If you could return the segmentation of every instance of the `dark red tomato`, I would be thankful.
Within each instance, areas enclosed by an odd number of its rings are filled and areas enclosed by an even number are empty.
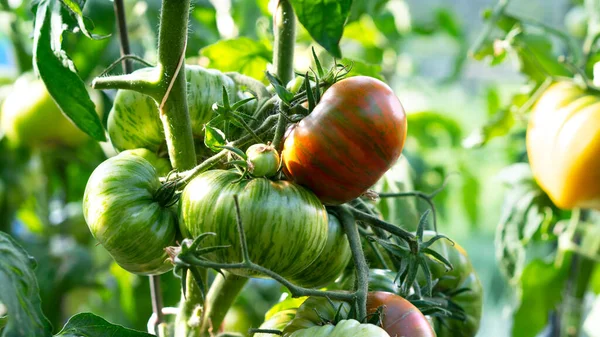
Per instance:
[[[313,191],[324,204],[340,204],[358,197],[378,181],[383,174],[399,159],[405,141],[407,126],[406,114],[400,102],[389,86],[373,77],[357,76],[348,78],[336,83],[325,92],[321,100],[310,115],[303,119],[290,133],[285,141],[282,155],[284,172],[289,178]]]
[[[377,308],[384,306],[382,318],[382,328],[392,337],[399,336],[422,337],[435,337],[436,335],[430,324],[422,313],[412,304],[407,300],[397,295],[386,292],[369,292],[367,300],[367,313],[371,314],[376,312]]]

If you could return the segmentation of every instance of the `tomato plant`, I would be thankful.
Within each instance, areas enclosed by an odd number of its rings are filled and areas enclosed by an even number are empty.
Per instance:
[[[88,181],[83,201],[84,217],[93,235],[113,257],[119,265],[130,272],[142,274],[159,274],[169,271],[172,267],[163,248],[174,245],[177,232],[176,211],[156,200],[156,195],[161,185],[156,170],[146,159],[129,153],[124,153],[107,160],[96,168]]]
[[[194,238],[205,232],[220,233],[216,237],[206,239],[211,245],[225,245],[230,247],[210,254],[217,261],[232,263],[242,262],[233,195],[238,195],[246,235],[249,245],[250,258],[255,262],[285,276],[293,276],[302,272],[316,260],[326,244],[328,230],[326,210],[312,192],[287,181],[271,181],[264,178],[258,178],[247,180],[240,180],[240,175],[232,171],[212,170],[198,176],[188,184],[181,195],[180,208],[180,228],[185,237]],[[242,275],[253,275],[247,271],[236,271]],[[293,216],[281,211],[286,210],[292,212]]]
[[[401,154],[406,136],[407,125],[405,112],[400,102],[392,90],[384,83],[373,78],[357,76],[348,78],[336,83],[327,90],[313,112],[296,125],[286,139],[282,154],[284,171],[289,178],[313,191],[325,204],[340,204],[351,200],[359,196],[378,181],[381,176],[394,164]]]
[[[552,85],[543,92],[533,108],[527,132],[527,147],[529,160],[534,176],[539,184],[548,194],[554,203],[559,207],[568,209],[577,207],[600,208],[600,186],[597,182],[597,173],[600,168],[600,162],[596,155],[600,149],[600,131],[595,126],[600,117],[600,100],[594,92],[587,92],[576,85],[568,82],[559,82]]]

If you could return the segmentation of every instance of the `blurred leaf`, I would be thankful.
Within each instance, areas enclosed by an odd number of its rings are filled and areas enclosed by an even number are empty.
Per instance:
[[[462,187],[462,195],[463,207],[466,212],[468,219],[473,227],[477,227],[477,223],[479,216],[479,211],[478,207],[481,195],[481,189],[479,181],[468,166],[463,164],[460,171],[463,182]]]
[[[454,11],[450,10],[446,8],[441,8],[436,11],[436,17],[440,28],[451,36],[457,38],[462,38],[463,34],[462,26],[459,20]]]
[[[205,125],[204,144],[210,149],[214,152],[218,152],[222,150],[222,146],[226,145],[226,141],[225,134],[220,130],[209,125]]]
[[[385,80],[381,74],[382,69],[380,64],[368,64],[360,61],[352,60],[344,58],[338,62],[341,64],[351,67],[350,71],[347,76],[347,77],[363,75],[361,76],[368,76],[376,78],[381,80]]]
[[[89,96],[84,83],[77,74],[72,62],[61,48],[61,40],[63,29],[61,25],[60,16],[56,15],[60,5],[56,0],[41,0],[37,8],[34,35],[34,63],[36,71],[44,82],[50,94],[66,116],[82,130],[96,140],[101,141],[106,141],[104,129],[95,110],[95,106]]]
[[[0,260],[0,284],[2,284],[2,290],[0,293],[0,302],[6,306],[8,314],[8,321],[2,333],[2,337],[21,336],[37,336],[35,337],[51,336],[51,327],[41,310],[39,291],[36,278],[33,270],[36,266],[36,262],[14,239],[4,232],[0,232],[0,254],[2,257]]]
[[[245,37],[241,37],[236,39],[222,40],[206,47],[201,50],[201,55],[207,57],[210,61],[210,67],[226,72],[231,71],[235,71],[263,81],[265,80],[265,72],[267,68],[267,64],[271,62],[272,56],[271,47],[263,43]]]
[[[511,43],[512,47],[512,52],[517,55],[520,65],[520,72],[539,83],[544,82],[548,76],[570,76],[571,73],[564,64],[560,63],[558,56],[554,54],[552,43],[549,37],[544,35],[522,33],[517,35]]]
[[[82,313],[71,317],[61,331],[56,337],[62,336],[67,337],[111,337],[115,336],[128,337],[148,337],[155,336],[144,332],[128,329],[121,326],[112,324],[100,317],[90,313]]]
[[[348,23],[352,22],[359,19],[362,15],[375,16],[382,11],[390,0],[352,0],[351,10],[348,19]]]
[[[248,0],[231,0],[231,15],[237,27],[238,27],[239,35],[253,38],[257,38],[257,21],[262,15],[261,9],[256,1]]]
[[[466,138],[462,141],[462,146],[466,148],[474,148],[483,146],[493,138],[507,135],[512,129],[515,122],[513,114],[507,109],[501,109],[494,114],[491,120],[490,120],[482,127],[476,129]]]
[[[561,267],[556,267],[554,263],[540,260],[534,260],[526,266],[520,279],[521,297],[519,306],[513,316],[514,320],[512,331],[512,337],[535,337],[540,333],[547,324],[550,312],[554,310],[561,303],[564,286],[568,271],[568,263],[563,263]]]
[[[344,31],[344,26],[350,12],[352,0],[291,0],[293,6],[299,21],[306,29],[314,40],[326,49],[331,54],[338,59],[342,57],[341,51],[339,47],[339,43]]]
[[[525,266],[526,256],[526,247],[536,234],[546,234],[550,225],[556,221],[553,216],[553,205],[549,198],[537,185],[534,180],[528,164],[524,163],[518,163],[510,166],[500,175],[511,180],[505,182],[509,190],[506,194],[501,217],[496,233],[496,255],[499,260],[500,269],[511,281],[519,278]]]
[[[217,17],[215,8],[209,1],[200,1],[195,3],[190,14],[190,24],[188,42],[188,50],[190,54],[196,54],[198,50],[217,41],[220,37],[217,25]]]
[[[462,130],[460,124],[454,119],[448,116],[440,113],[428,111],[413,113],[408,115],[408,123],[411,128],[411,136],[415,138],[424,147],[434,148],[442,146],[449,146],[454,147],[459,145],[462,137]]]
[[[420,216],[419,212],[417,208],[416,198],[412,197],[399,197],[397,198],[383,198],[378,200],[376,205],[384,220],[394,223],[411,232],[416,231]],[[405,156],[401,156],[397,163],[388,171],[384,175],[377,183],[374,188],[377,192],[386,193],[398,193],[414,191],[413,176],[413,172],[409,162]]]
[[[486,92],[486,96],[487,110],[489,116],[493,116],[495,114],[500,110],[501,106],[500,98],[498,89],[495,87],[489,87]]]

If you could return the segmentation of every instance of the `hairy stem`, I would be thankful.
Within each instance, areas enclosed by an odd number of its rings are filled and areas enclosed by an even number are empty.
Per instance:
[[[296,21],[295,14],[292,6],[290,0],[279,0],[277,6],[276,11],[273,16],[274,38],[274,50],[273,61],[275,70],[277,75],[284,85],[292,79],[294,74],[293,70],[295,41]]]
[[[352,214],[346,206],[340,206],[333,208],[338,215],[348,239],[356,269],[357,278],[356,301],[358,318],[362,319],[367,317],[366,303],[367,301],[368,285],[369,269],[362,248],[358,227]]]
[[[247,282],[248,278],[235,275],[224,270],[223,275],[218,274],[212,284],[207,294],[200,330],[209,334],[205,335],[207,336],[217,332],[228,310],[233,303],[239,293]]]
[[[191,123],[188,111],[184,58],[187,41],[187,34],[190,0],[163,0],[161,12],[158,53],[158,66],[160,72],[163,96],[160,106],[160,115],[164,128],[169,156],[173,167],[179,171],[193,168],[196,164],[196,158]]]

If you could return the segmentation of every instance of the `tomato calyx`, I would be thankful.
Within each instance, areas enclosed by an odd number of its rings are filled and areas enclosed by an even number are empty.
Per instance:
[[[180,197],[180,193],[177,188],[178,184],[178,180],[169,180],[171,181],[164,182],[161,186],[156,192],[154,196],[154,200],[158,202],[160,206],[167,208],[173,206],[178,202]]]

